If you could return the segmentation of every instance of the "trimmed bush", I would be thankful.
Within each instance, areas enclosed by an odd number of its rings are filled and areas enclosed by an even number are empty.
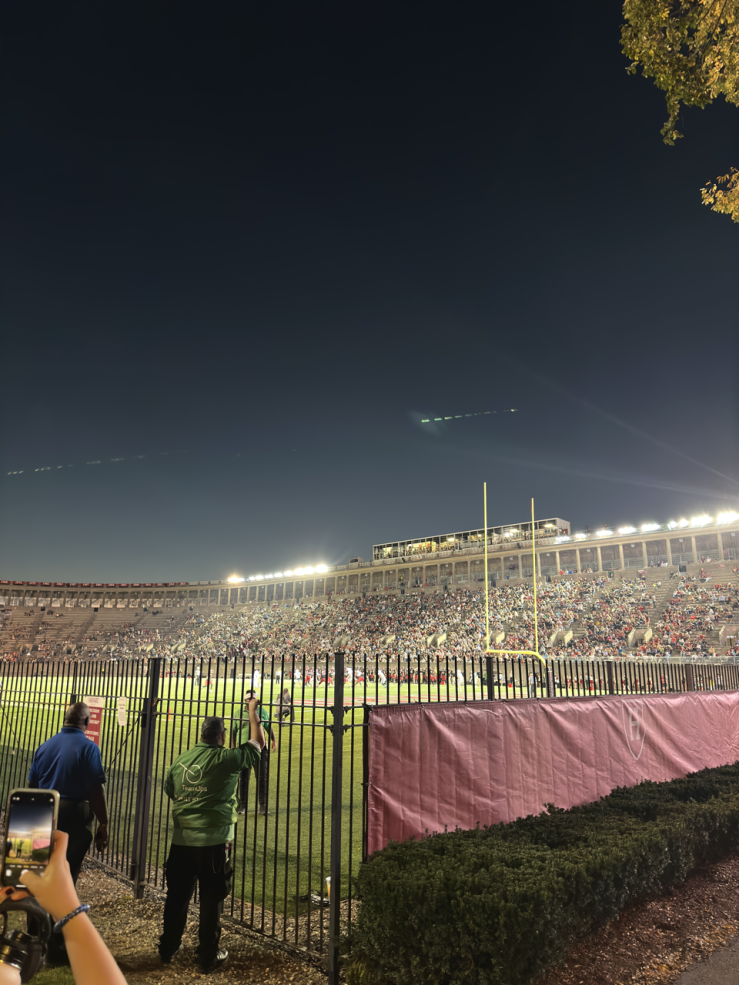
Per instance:
[[[728,854],[739,845],[739,763],[730,766],[706,770],[679,780],[618,789],[598,802],[565,811],[549,806],[548,813],[482,829],[434,835],[422,840],[390,844],[361,867],[356,888],[361,907],[350,938],[343,943],[349,985],[525,985],[565,959],[569,943],[614,919],[628,902],[683,881],[694,867]]]

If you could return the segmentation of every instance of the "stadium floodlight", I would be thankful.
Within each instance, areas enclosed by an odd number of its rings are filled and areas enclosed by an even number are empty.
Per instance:
[[[705,514],[691,518],[690,522],[690,526],[693,527],[705,525],[712,522],[712,518]]]
[[[642,533],[646,533],[654,531],[659,529],[660,525],[656,523],[645,523],[641,525],[640,530]]]
[[[255,576],[255,579],[258,580],[263,580],[265,576],[260,574],[260,575]]]
[[[606,529],[601,529],[596,532],[596,535],[600,537],[613,536],[613,531]]]
[[[555,543],[558,543],[557,544],[569,541],[571,539],[570,536],[564,535],[555,538]]]
[[[667,526],[669,530],[673,530],[677,528],[678,527],[678,523],[676,521],[672,520],[667,523]]]
[[[575,534],[575,538],[579,540],[584,539],[588,536],[585,532],[579,532]]]
[[[716,523],[721,524],[732,523],[739,520],[739,514],[733,511],[726,511],[718,514],[716,518]]]
[[[627,526],[618,528],[618,534],[622,536],[625,535],[636,532],[636,528],[632,526]]]
[[[284,577],[283,576],[282,572],[276,572],[273,577],[278,578]]]
[[[689,526],[689,521],[685,518],[681,518],[678,524],[679,527],[682,528],[688,526]]]
[[[315,569],[316,573],[324,573],[328,571],[328,566],[324,564],[318,564]]]
[[[233,583],[231,584],[240,583],[246,580],[242,577],[236,575],[232,575],[227,579],[228,583]]]

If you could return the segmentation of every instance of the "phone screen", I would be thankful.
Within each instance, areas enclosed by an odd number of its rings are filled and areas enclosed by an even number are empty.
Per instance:
[[[13,886],[20,885],[20,875],[23,870],[29,870],[41,875],[48,864],[51,854],[58,810],[58,793],[51,791],[18,789],[10,792],[6,814],[5,843],[2,876],[2,885]]]

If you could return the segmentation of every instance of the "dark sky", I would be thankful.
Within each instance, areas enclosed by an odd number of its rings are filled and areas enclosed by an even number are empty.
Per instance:
[[[619,44],[620,4],[455,4],[159,3],[6,3],[4,33],[0,577],[54,580],[197,580],[369,556],[372,543],[481,526],[483,481],[488,480],[490,524],[524,520],[533,494],[538,516],[561,516],[577,527],[651,521],[739,504],[739,226],[700,205],[699,186],[739,163],[739,114],[724,104],[683,114],[684,139],[673,149],[661,144],[664,99],[649,81],[627,75]],[[418,418],[506,408],[519,412],[451,421],[435,433]]]

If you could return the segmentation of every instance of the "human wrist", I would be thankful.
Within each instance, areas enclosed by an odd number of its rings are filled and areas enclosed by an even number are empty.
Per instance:
[[[58,922],[70,913],[80,907],[81,902],[74,891],[72,894],[66,895],[56,903],[43,908],[47,909],[54,923]]]

